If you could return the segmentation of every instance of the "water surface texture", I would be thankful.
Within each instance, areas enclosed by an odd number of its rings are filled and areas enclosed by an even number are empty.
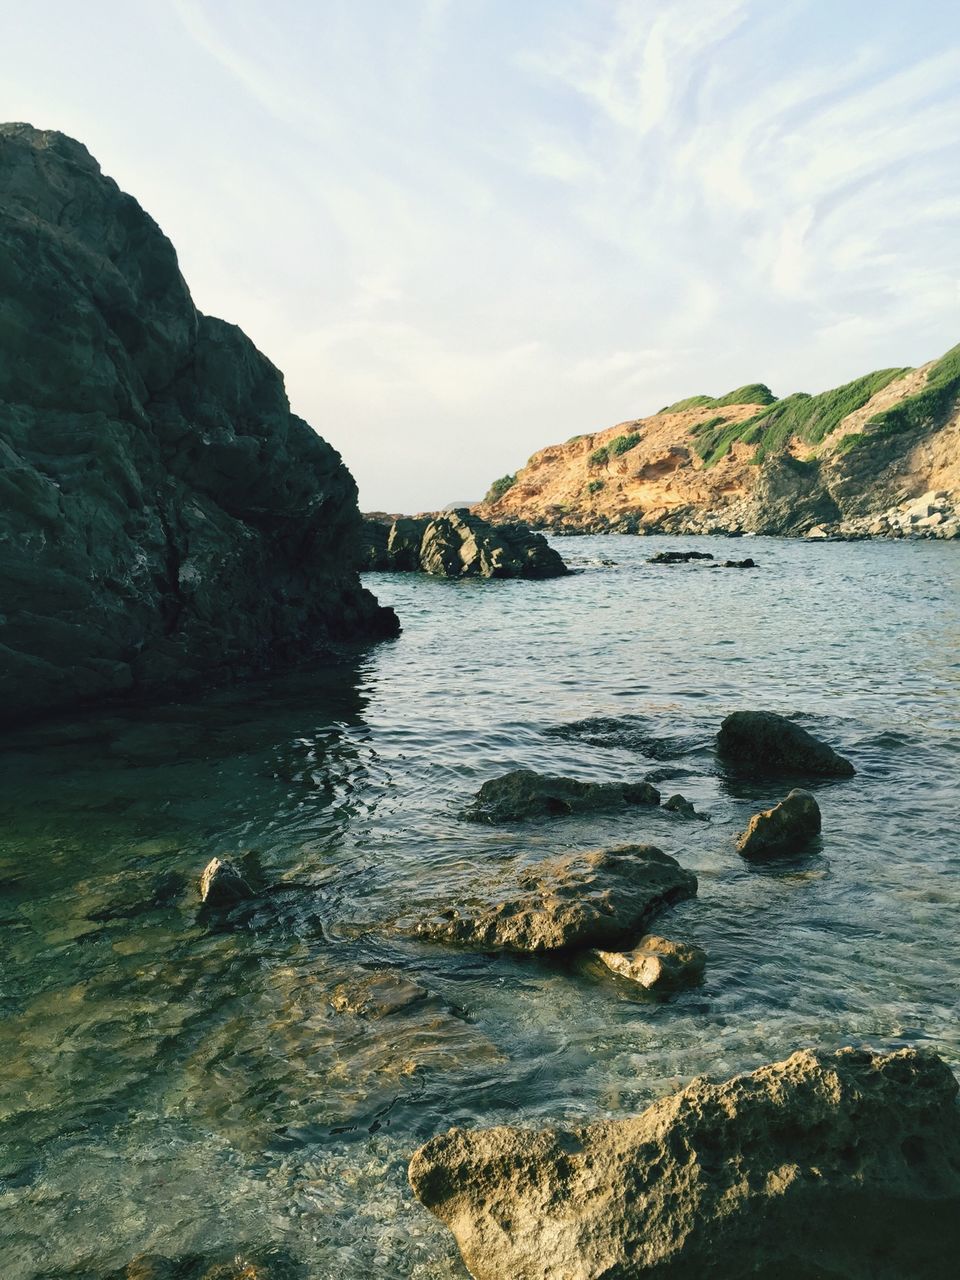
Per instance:
[[[957,547],[931,543],[804,544],[792,541],[586,537],[555,542],[582,574],[547,582],[442,582],[419,576],[370,575],[370,586],[402,616],[404,635],[336,668],[150,711],[102,713],[5,738],[0,846],[0,1273],[6,1280],[109,1271],[140,1253],[227,1255],[256,1247],[293,1260],[309,1280],[465,1277],[448,1233],[411,1199],[404,1168],[416,1145],[451,1125],[567,1123],[631,1113],[703,1071],[723,1077],[811,1046],[929,1044],[959,1066],[956,791],[960,632]],[[706,983],[665,1002],[578,961],[546,961],[452,951],[405,938],[409,922],[553,852],[628,841],[655,842],[699,875],[700,896],[663,916],[657,928],[708,950]],[[815,786],[825,825],[821,846],[788,863],[754,867],[738,858],[733,842],[752,812],[782,798],[786,785],[725,779],[711,748],[721,717],[737,708],[766,708],[793,716],[856,762],[857,777]],[[484,779],[519,765],[595,780],[654,777],[665,796],[681,790],[709,820],[691,821],[661,810],[550,820],[500,829],[463,823],[457,813]],[[254,851],[272,892],[224,922],[199,916],[195,880],[208,858]],[[337,1011],[335,993],[380,970],[418,982],[429,996],[386,1018]],[[648,566],[645,559],[668,546],[757,559],[757,571]]]

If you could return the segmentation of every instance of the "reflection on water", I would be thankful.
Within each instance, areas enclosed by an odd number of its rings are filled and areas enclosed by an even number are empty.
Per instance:
[[[955,796],[959,654],[957,548],[941,545],[751,543],[754,574],[645,564],[669,539],[581,538],[557,543],[585,572],[554,582],[445,583],[418,577],[377,577],[373,586],[404,618],[404,636],[338,668],[135,715],[111,712],[6,738],[0,848],[0,1275],[9,1280],[49,1275],[104,1276],[137,1254],[229,1256],[243,1248],[273,1251],[312,1280],[376,1276],[442,1280],[465,1275],[445,1231],[410,1200],[404,1164],[420,1141],[452,1124],[564,1122],[633,1111],[703,1070],[727,1075],[812,1043],[931,1043],[958,1065]],[[706,947],[706,984],[663,1003],[585,964],[458,953],[406,939],[394,923],[464,896],[517,860],[631,840],[655,842],[699,874],[700,896],[673,909],[662,929]],[[821,846],[802,859],[763,868],[742,863],[732,843],[752,811],[779,798],[784,788],[720,775],[710,745],[724,713],[753,705],[796,715],[857,763],[858,777],[817,787],[825,824]],[[668,778],[710,821],[645,810],[492,829],[458,822],[457,810],[487,776],[524,766],[591,779]],[[256,859],[269,892],[222,922],[197,915],[196,876],[212,855]]]

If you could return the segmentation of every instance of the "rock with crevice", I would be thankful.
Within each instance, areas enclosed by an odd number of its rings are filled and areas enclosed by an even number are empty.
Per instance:
[[[611,949],[632,945],[659,911],[680,900],[694,896],[697,890],[697,878],[658,848],[647,845],[625,845],[614,848],[566,855],[546,860],[518,875],[513,884],[492,886],[485,902],[449,908],[418,923],[416,936],[432,941],[493,951],[544,953],[593,947]]]
[[[800,852],[820,834],[822,822],[821,814],[817,801],[810,792],[802,789],[794,789],[778,804],[753,816],[744,832],[738,838],[737,849],[746,859],[761,859]]]
[[[397,619],[362,588],[355,567],[360,524],[354,482],[337,452],[289,409],[281,374],[237,327],[196,311],[170,242],[132,197],[123,193],[81,144],[58,132],[0,124],[0,593],[0,719],[17,722],[81,704],[135,696],[163,696],[317,659],[342,641],[397,633]]]
[[[518,769],[484,783],[463,815],[468,820],[495,823],[518,821],[530,818],[588,813],[614,812],[633,806],[656,806],[660,799],[660,792],[648,781],[599,783],[541,774],[531,770]]]
[[[717,1084],[701,1078],[630,1119],[598,1122],[570,1130],[454,1129],[431,1140],[414,1155],[408,1173],[417,1199],[450,1228],[474,1280],[638,1280],[722,1280],[747,1275],[772,1280],[951,1280],[960,1248],[960,1123],[956,1079],[939,1057],[912,1048],[885,1054],[847,1048],[835,1053],[804,1050],[781,1062]]]
[[[707,958],[705,950],[693,944],[677,942],[652,933],[643,937],[635,947],[625,952],[599,950],[595,952],[596,958],[612,972],[651,991],[668,991],[700,982],[705,970]]]
[[[851,777],[855,772],[853,765],[830,746],[784,716],[766,711],[741,711],[732,713],[724,719],[717,737],[717,751],[724,763],[736,771],[758,776],[788,774],[827,777]]]

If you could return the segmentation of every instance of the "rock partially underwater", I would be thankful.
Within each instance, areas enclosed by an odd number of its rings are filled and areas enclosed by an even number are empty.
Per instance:
[[[420,1201],[452,1230],[470,1274],[478,1280],[635,1280],[725,1280],[746,1275],[774,1280],[951,1280],[960,1247],[960,1124],[956,1080],[938,1057],[907,1048],[887,1055],[844,1048],[835,1054],[802,1050],[783,1062],[714,1085],[702,1077],[630,1120],[600,1122],[569,1131],[515,1129],[452,1130],[431,1140],[414,1155],[409,1168],[410,1183]]]
[[[612,812],[635,806],[657,806],[660,800],[660,792],[647,781],[599,783],[541,774],[534,771],[519,769],[483,783],[471,805],[462,815],[469,820],[493,823],[517,821],[535,817]]]
[[[354,482],[336,451],[290,410],[280,373],[237,327],[198,313],[180,273],[174,248],[136,201],[109,179],[82,145],[59,133],[17,124],[0,126],[0,558],[0,718],[19,722],[43,712],[128,694],[162,695],[309,660],[335,641],[396,634],[397,619],[361,587],[355,567],[360,523]]]
[[[563,576],[568,570],[560,555],[549,546],[542,534],[534,533],[521,524],[507,524],[496,527],[463,509],[435,516],[401,517],[389,524],[371,517],[364,521],[363,546],[363,566],[371,570],[388,571],[421,571],[440,577],[522,578],[537,579]]]
[[[745,832],[739,837],[737,847],[742,856],[749,859],[759,859],[796,853],[804,849],[821,831],[821,813],[816,800],[810,792],[794,788],[781,803],[752,817]]]
[[[654,934],[644,936],[637,945],[627,952],[597,950],[596,957],[612,972],[653,991],[666,991],[697,983],[703,976],[707,959],[705,950],[692,944],[673,941]]]
[[[828,745],[788,719],[775,713],[763,711],[743,711],[733,713],[724,719],[717,737],[717,751],[726,764],[736,771],[758,775],[795,774],[829,777],[851,777],[855,772],[853,765]]]
[[[513,886],[505,887],[500,901],[474,907],[451,908],[434,917],[420,922],[415,932],[424,939],[492,951],[543,953],[577,948],[629,946],[636,941],[652,918],[667,905],[696,894],[697,878],[658,848],[647,845],[625,845],[617,848],[565,855],[546,860],[519,875]]]

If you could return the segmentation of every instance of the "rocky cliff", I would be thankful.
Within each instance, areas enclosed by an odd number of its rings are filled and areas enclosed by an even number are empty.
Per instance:
[[[535,452],[523,469],[496,482],[476,512],[494,522],[522,520],[536,527],[573,532],[703,533],[748,532],[780,534],[901,535],[907,533],[946,537],[960,536],[960,346],[919,369],[884,369],[817,396],[799,393],[778,401],[764,384],[752,384],[720,398],[695,396],[651,414]]]
[[[0,125],[0,716],[8,720],[126,693],[159,694],[307,660],[333,641],[396,633],[396,618],[361,587],[354,567],[359,523],[355,484],[336,451],[290,411],[281,375],[237,327],[198,313],[179,270],[174,248],[140,206],[107,177],[82,145],[61,134],[16,124]]]
[[[409,517],[372,516],[365,517],[361,539],[361,566],[378,571],[420,571],[446,578],[480,577],[541,579],[562,576],[569,571],[560,555],[549,546],[542,534],[532,533],[523,525],[502,524],[495,526],[471,514],[467,508],[451,512]]]

